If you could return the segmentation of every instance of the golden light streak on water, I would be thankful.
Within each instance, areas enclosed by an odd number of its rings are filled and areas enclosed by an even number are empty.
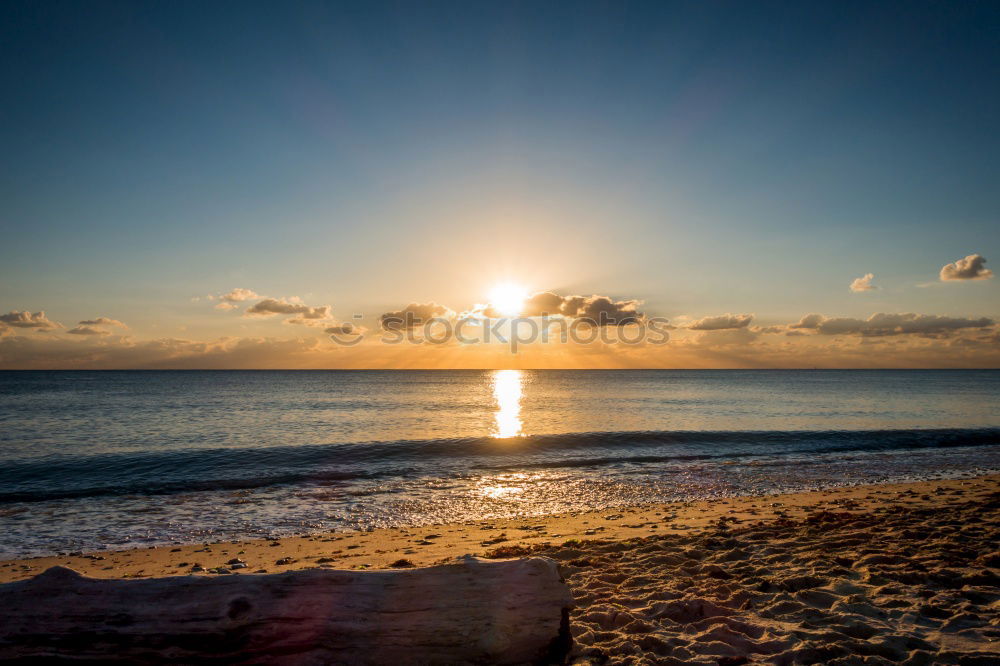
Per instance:
[[[523,425],[520,417],[522,392],[522,372],[518,370],[497,370],[493,376],[493,393],[497,406],[497,410],[494,415],[495,419],[496,429],[492,436],[498,438],[507,438],[523,435]]]

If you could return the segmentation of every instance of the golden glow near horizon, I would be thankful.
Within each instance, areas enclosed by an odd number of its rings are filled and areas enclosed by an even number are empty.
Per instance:
[[[496,285],[490,292],[489,297],[492,308],[500,314],[506,316],[515,316],[521,314],[524,302],[528,296],[527,290],[516,284],[508,282]]]
[[[493,375],[493,394],[498,408],[495,413],[496,431],[493,436],[497,438],[507,438],[522,435],[522,422],[520,417],[522,390],[522,373],[519,369],[496,370]]]

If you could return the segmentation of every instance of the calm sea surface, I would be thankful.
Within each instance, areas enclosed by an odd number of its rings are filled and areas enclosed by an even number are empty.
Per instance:
[[[535,514],[645,502],[781,491],[878,481],[961,476],[1000,470],[1000,371],[506,371],[356,371],[0,372],[0,556],[196,541]]]

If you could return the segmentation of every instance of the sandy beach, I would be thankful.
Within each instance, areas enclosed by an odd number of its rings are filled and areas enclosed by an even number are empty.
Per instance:
[[[258,666],[529,664],[1000,666],[1000,131],[1000,1],[738,2],[47,2],[0,2],[0,146],[0,643],[0,663],[244,664]]]
[[[1000,475],[980,478],[837,488],[814,492],[644,506],[501,521],[489,521],[354,533],[331,533],[279,539],[184,545],[11,560],[0,563],[0,582],[21,580],[60,564],[92,577],[115,578],[190,575],[240,575],[310,568],[364,569],[421,566],[468,554],[494,558],[536,554],[558,561],[576,600],[570,620],[574,638],[573,659],[580,663],[736,664],[743,663],[931,663],[994,664],[1000,656]]]

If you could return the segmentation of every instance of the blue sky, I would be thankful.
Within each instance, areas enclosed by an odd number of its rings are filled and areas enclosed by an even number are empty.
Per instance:
[[[10,2],[0,8],[0,222],[0,309],[44,311],[66,324],[100,315],[127,321],[134,335],[208,337],[260,332],[191,299],[243,287],[264,295],[330,304],[339,320],[359,311],[371,317],[414,301],[443,303],[457,310],[482,301],[495,282],[514,279],[529,289],[641,299],[646,311],[671,318],[747,311],[762,325],[788,323],[810,312],[861,318],[879,310],[971,317],[1000,315],[995,279],[945,285],[936,281],[940,266],[971,254],[998,257],[1000,146],[1000,6],[994,3],[387,3],[110,3]],[[850,281],[871,271],[880,290],[859,294],[848,291]],[[276,320],[266,334],[284,331]]]

